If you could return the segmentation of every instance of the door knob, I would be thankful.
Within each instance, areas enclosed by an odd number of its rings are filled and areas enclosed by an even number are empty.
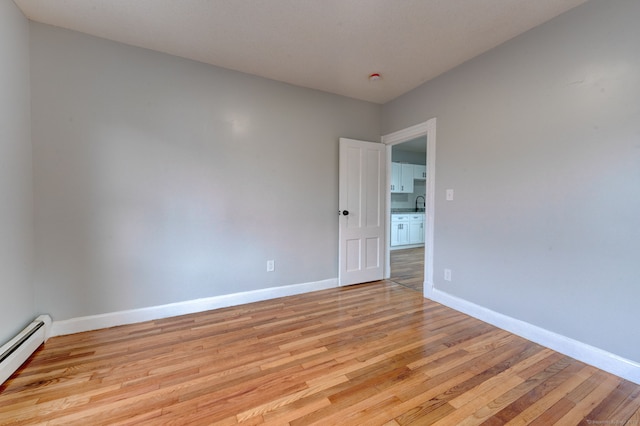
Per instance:
[[[348,216],[349,215],[349,211],[347,210],[343,210],[342,213],[344,216]]]

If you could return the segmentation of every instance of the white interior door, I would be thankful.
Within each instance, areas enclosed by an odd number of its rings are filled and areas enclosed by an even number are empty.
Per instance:
[[[340,138],[339,189],[339,280],[340,286],[379,280],[383,278],[385,249],[385,222],[386,148],[384,144]]]

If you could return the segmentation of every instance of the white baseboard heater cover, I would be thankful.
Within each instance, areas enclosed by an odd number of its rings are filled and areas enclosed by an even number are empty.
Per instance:
[[[31,356],[31,354],[42,344],[46,341],[51,324],[51,318],[47,315],[41,315],[32,322],[16,336],[0,348],[0,386]]]

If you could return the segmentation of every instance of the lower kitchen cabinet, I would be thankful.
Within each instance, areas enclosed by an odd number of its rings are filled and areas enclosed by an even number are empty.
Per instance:
[[[406,245],[420,244],[424,243],[424,214],[392,214],[390,244],[392,247]]]
[[[410,227],[409,216],[403,215],[392,215],[391,232],[391,246],[405,245],[409,244],[409,233]]]
[[[409,224],[409,244],[417,244],[424,243],[424,215],[420,215],[420,218],[412,219]]]

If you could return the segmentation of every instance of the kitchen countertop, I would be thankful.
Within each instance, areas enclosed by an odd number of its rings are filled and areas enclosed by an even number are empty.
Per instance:
[[[423,214],[425,213],[424,209],[420,209],[410,208],[398,208],[396,209],[391,209],[391,214],[400,214],[415,213],[419,213]]]

